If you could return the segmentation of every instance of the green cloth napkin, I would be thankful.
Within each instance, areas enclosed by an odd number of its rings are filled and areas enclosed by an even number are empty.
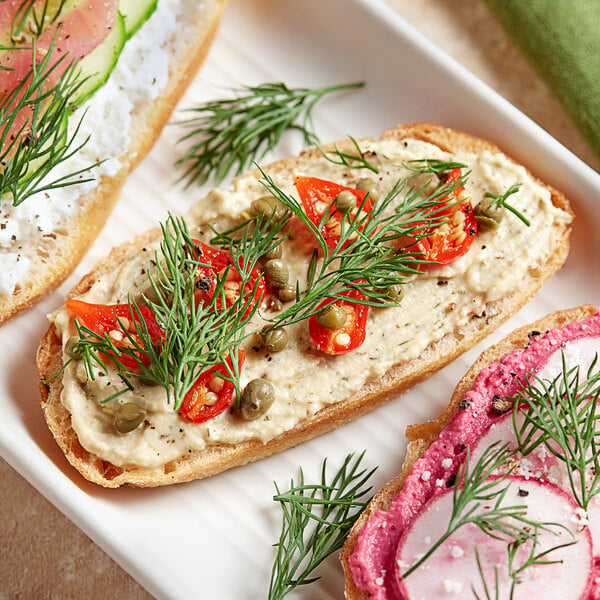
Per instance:
[[[600,157],[600,0],[484,0],[517,45],[550,87],[596,154]]]

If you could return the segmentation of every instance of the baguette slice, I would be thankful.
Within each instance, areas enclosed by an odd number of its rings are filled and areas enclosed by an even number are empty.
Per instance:
[[[53,324],[49,329],[38,348],[37,361],[41,381],[50,381],[41,385],[41,404],[49,427],[70,463],[88,479],[106,487],[117,487],[126,483],[138,486],[155,486],[188,481],[209,476],[270,455],[311,439],[347,423],[389,401],[392,397],[425,379],[485,337],[528,301],[548,278],[564,263],[569,247],[570,217],[553,230],[554,249],[545,265],[531,274],[510,294],[489,304],[486,318],[471,318],[461,335],[449,334],[434,344],[430,344],[416,359],[397,364],[381,377],[369,382],[356,394],[324,407],[311,417],[265,443],[256,439],[233,445],[211,445],[200,451],[192,451],[157,468],[117,466],[90,453],[83,448],[71,426],[71,416],[61,403],[62,378],[58,375],[63,362],[61,343]],[[385,132],[382,139],[398,140],[415,139],[431,143],[446,151],[500,152],[493,144],[461,132],[425,123],[400,125]],[[140,253],[140,249],[160,235],[156,229],[115,249],[72,289],[68,297],[80,296],[117,267]],[[275,162],[264,170],[271,175],[291,173],[294,168],[321,155],[316,149],[310,149],[299,157]],[[548,187],[554,205],[572,216],[567,200],[561,193]],[[255,171],[235,181],[236,188],[259,176]]]
[[[483,352],[457,384],[447,408],[439,417],[423,424],[417,424],[407,427],[406,434],[409,441],[406,456],[399,474],[382,488],[372,499],[353,527],[343,547],[340,557],[345,576],[345,597],[349,600],[366,600],[370,597],[369,593],[357,587],[352,575],[349,559],[355,550],[361,529],[377,511],[386,511],[402,489],[406,479],[411,473],[414,463],[420,459],[459,409],[461,401],[472,387],[478,375],[484,368],[516,350],[527,347],[532,332],[543,332],[581,321],[595,314],[599,309],[591,305],[583,305],[575,308],[554,312],[529,325],[519,328],[498,343]]]
[[[179,50],[170,65],[168,81],[156,100],[140,102],[133,106],[130,133],[130,144],[126,152],[119,157],[119,169],[114,176],[102,176],[91,190],[83,194],[78,193],[76,185],[71,188],[73,202],[78,205],[67,226],[51,236],[43,236],[34,244],[35,249],[29,269],[11,296],[0,295],[0,325],[29,308],[62,283],[70,274],[83,257],[101,230],[115,205],[126,179],[150,150],[170,116],[175,106],[206,56],[219,24],[227,0],[203,0],[189,16],[189,23],[177,33]],[[98,123],[100,129],[105,123]]]

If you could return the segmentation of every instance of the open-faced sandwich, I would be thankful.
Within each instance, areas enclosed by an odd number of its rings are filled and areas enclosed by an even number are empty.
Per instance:
[[[254,170],[236,180],[232,190],[215,190],[193,207],[185,219],[170,218],[162,227],[116,249],[72,290],[65,304],[51,315],[51,325],[38,350],[43,410],[50,428],[69,461],[89,480],[111,488],[126,483],[142,486],[161,485],[205,477],[292,446],[355,419],[433,373],[480,340],[527,302],[566,259],[572,214],[564,195],[542,183],[488,142],[454,130],[422,123],[399,126],[384,133],[380,141],[350,139]]]
[[[126,177],[148,152],[209,47],[226,1],[222,0],[3,0],[0,4],[0,264],[0,324],[25,309],[64,280],[80,260],[104,224],[117,199]]]
[[[568,600],[590,600],[599,596],[598,549],[600,542],[600,459],[598,455],[598,399],[600,392],[600,310],[590,305],[551,314],[537,322],[518,330],[482,354],[459,383],[445,412],[438,420],[408,428],[409,446],[402,473],[375,496],[349,535],[341,556],[346,576],[346,598],[389,600],[459,598],[536,598]]]

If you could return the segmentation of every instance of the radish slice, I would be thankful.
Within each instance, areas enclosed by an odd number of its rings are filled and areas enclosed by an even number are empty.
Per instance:
[[[586,337],[588,336],[571,340],[558,350],[550,355],[545,363],[537,372],[537,376],[543,380],[552,380],[562,373],[562,367],[563,353],[568,370],[578,365],[580,369],[580,379],[585,377],[594,360],[595,360],[600,352],[600,339],[597,337]],[[594,370],[598,371],[598,364]]]
[[[583,337],[571,341],[550,355],[545,363],[537,372],[537,377],[543,381],[552,381],[563,373],[563,354],[568,371],[576,366],[580,366],[580,379],[585,377],[599,350],[599,341],[597,337]],[[513,474],[549,482],[559,487],[573,497],[571,485],[565,463],[553,455],[543,443],[524,458],[520,453],[516,455],[517,463]],[[486,449],[496,442],[509,444],[510,449],[517,449],[517,442],[514,428],[512,411],[499,417],[471,451],[471,463],[475,464]],[[587,513],[587,521],[595,548],[600,548],[600,497],[596,496],[589,503]],[[519,413],[516,420],[517,428],[523,424],[524,418]],[[579,486],[579,475],[574,473],[575,486]],[[562,453],[557,445],[553,444],[559,454]],[[590,471],[589,478],[594,476]]]
[[[473,590],[482,598],[487,597],[482,582],[482,573],[493,598],[496,577],[501,598],[558,600],[581,598],[591,587],[592,543],[588,528],[581,525],[578,515],[578,507],[570,497],[554,485],[511,475],[500,485],[509,487],[502,506],[527,505],[527,518],[535,521],[556,523],[563,527],[553,526],[551,531],[540,531],[535,554],[575,540],[574,544],[553,550],[544,559],[555,563],[530,566],[519,574],[519,583],[515,585],[513,596],[509,596],[513,579],[508,576],[507,541],[498,540],[488,535],[472,524],[461,526],[419,567],[404,579],[400,576],[438,539],[445,528],[452,511],[453,495],[451,490],[439,494],[425,505],[400,540],[396,556],[397,582],[405,598],[412,600],[474,597]],[[531,541],[518,548],[515,560],[517,567],[522,565],[531,548]],[[481,563],[481,573],[476,560],[475,547]]]
[[[559,487],[572,497],[573,496],[565,462],[554,456],[543,444],[524,458],[520,453],[515,455],[516,462],[513,474],[528,478],[534,478],[544,482],[549,482]],[[509,449],[516,449],[517,442],[513,424],[512,413],[507,413],[498,420],[479,441],[476,447],[471,453],[471,464],[475,464],[480,459],[483,452],[493,444],[509,443]],[[600,496],[595,496],[588,505],[587,516],[587,522],[595,548],[600,548]],[[517,427],[523,423],[523,417],[517,415]],[[579,478],[576,472],[574,478],[576,485],[579,485]],[[582,518],[586,518],[582,510]]]

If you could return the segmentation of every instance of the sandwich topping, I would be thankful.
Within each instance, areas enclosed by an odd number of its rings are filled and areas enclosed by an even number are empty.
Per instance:
[[[151,2],[139,0],[139,7],[148,5],[148,20],[136,31],[129,31],[118,1],[95,0],[37,1],[7,0],[0,4],[0,114],[2,118],[0,129],[0,258],[3,267],[0,273],[0,294],[10,296],[26,275],[33,256],[57,235],[66,230],[84,201],[85,196],[102,177],[115,175],[130,141],[129,133],[133,107],[141,102],[153,100],[166,85],[172,58],[178,51],[175,34],[191,10],[196,8],[198,0],[161,0],[151,15]],[[105,83],[87,75],[86,68],[94,75],[100,71],[108,78]],[[33,47],[36,53],[36,68],[32,70]],[[89,67],[83,67],[87,59],[93,59]]]
[[[309,151],[288,171],[279,170],[240,178],[234,190],[216,190],[194,206],[184,220],[170,219],[163,227],[163,236],[97,279],[88,291],[51,316],[65,349],[61,402],[71,414],[72,425],[85,449],[119,466],[155,467],[211,445],[257,440],[265,442],[299,425],[322,409],[375,384],[391,367],[417,361],[448,334],[462,338],[476,322],[495,316],[497,303],[539,272],[551,253],[553,228],[567,224],[571,216],[552,204],[549,192],[505,156],[489,153],[452,155],[419,140],[361,142],[361,152],[370,161],[368,170],[338,163],[336,155]],[[86,323],[85,313],[97,310],[88,306],[125,305],[124,313],[102,326]],[[125,404],[137,416],[126,434],[116,428]],[[145,308],[150,308],[160,332],[152,336]]]
[[[600,480],[597,448],[597,403],[600,392],[600,312],[591,317],[548,332],[531,332],[528,348],[516,350],[481,371],[449,423],[413,467],[402,488],[387,511],[376,511],[363,528],[350,562],[355,584],[378,600],[459,597],[554,598],[593,599],[600,593],[597,547],[600,543]]]

